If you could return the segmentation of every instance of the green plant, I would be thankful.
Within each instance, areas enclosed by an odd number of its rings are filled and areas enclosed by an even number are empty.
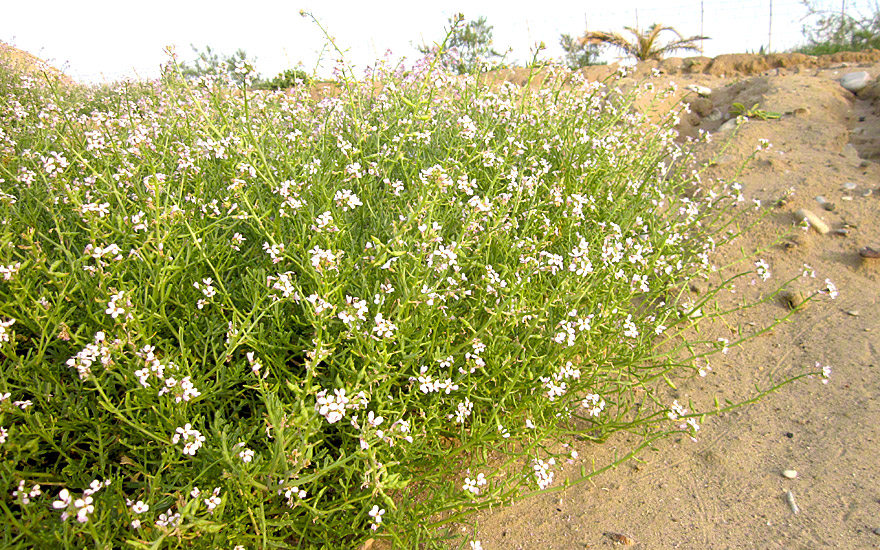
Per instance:
[[[581,44],[586,46],[593,45],[610,45],[622,51],[625,55],[641,61],[648,60],[658,60],[671,53],[682,50],[696,52],[701,51],[696,42],[710,38],[703,36],[695,36],[684,38],[675,28],[655,23],[643,31],[639,29],[630,27],[623,27],[633,36],[632,40],[618,33],[597,31],[585,33],[580,39]],[[659,35],[666,31],[673,33],[678,38],[662,45],[659,41]]]
[[[600,44],[586,43],[568,34],[562,34],[560,37],[560,45],[564,52],[564,60],[567,67],[572,70],[576,70],[588,66],[605,64],[605,62],[600,62],[598,58],[601,52]]]
[[[749,110],[742,103],[733,103],[729,109],[730,114],[737,116],[744,116],[750,118],[757,118],[761,120],[778,119],[781,117],[781,113],[759,109],[759,104],[755,103]]]
[[[254,87],[258,89],[279,90],[292,88],[296,86],[309,86],[312,81],[311,77],[302,69],[288,69],[283,71],[270,80],[259,80],[254,83]]]
[[[697,433],[702,412],[687,411],[664,388],[701,370],[706,357],[755,334],[736,333],[732,342],[707,340],[692,330],[702,320],[730,313],[709,309],[714,290],[694,301],[681,290],[685,280],[711,272],[710,253],[725,240],[740,194],[736,185],[699,183],[670,127],[675,111],[659,127],[633,108],[643,87],[614,93],[565,70],[550,69],[540,91],[504,84],[493,90],[444,72],[435,58],[404,76],[383,73],[380,93],[374,82],[341,81],[342,95],[315,101],[304,86],[285,94],[254,94],[213,79],[187,80],[172,62],[157,82],[71,91],[0,68],[0,265],[0,473],[3,548],[354,548],[370,537],[389,540],[398,548],[436,547],[447,526],[476,510],[564,487],[554,481],[557,461],[571,456],[561,445],[574,435],[596,443],[623,429],[641,438],[624,460],[663,436]],[[566,483],[581,483],[618,462],[584,472]],[[768,265],[755,263],[762,278],[769,277]]]
[[[246,73],[252,73],[254,60],[249,59],[245,51],[239,48],[233,55],[220,54],[207,45],[204,50],[200,50],[191,44],[192,51],[196,54],[196,58],[191,62],[181,62],[179,66],[181,74],[188,79],[195,79],[206,76],[227,78],[239,85],[245,84],[247,78]]]
[[[457,14],[449,18],[449,29],[442,48],[442,62],[445,67],[460,74],[474,74],[486,69],[493,68],[503,61],[504,55],[496,51],[493,47],[493,27],[487,23],[487,18],[482,16],[475,20],[465,22],[463,14]],[[426,55],[436,53],[439,46],[420,45],[417,50]]]
[[[808,44],[796,48],[795,51],[812,55],[832,54],[842,51],[859,51],[872,48],[880,48],[880,4],[873,2],[870,7],[868,12],[857,12],[854,16],[844,10],[828,10],[821,8],[817,2],[810,0],[802,0],[803,5],[808,9],[808,17],[812,19],[811,23],[804,25],[803,32]]]

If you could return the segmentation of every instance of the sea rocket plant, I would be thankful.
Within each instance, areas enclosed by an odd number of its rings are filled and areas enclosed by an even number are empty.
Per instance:
[[[563,430],[599,441],[618,428],[658,434],[696,431],[695,420],[653,394],[693,352],[675,343],[703,316],[700,304],[675,293],[684,281],[711,276],[711,253],[726,240],[713,227],[745,199],[741,185],[700,181],[671,127],[654,125],[635,105],[643,92],[662,100],[675,91],[657,79],[648,87],[588,81],[580,74],[548,66],[537,87],[445,74],[431,55],[408,70],[379,64],[364,81],[342,79],[325,94],[304,85],[278,94],[231,87],[218,76],[185,81],[172,61],[157,81],[71,89],[0,70],[0,243],[0,452],[11,467],[0,475],[20,505],[8,531],[28,547],[124,545],[135,537],[146,546],[183,536],[195,547],[301,546],[338,548],[387,534],[404,545],[433,537],[439,511],[467,511],[502,502],[520,490],[553,488],[557,453],[552,443]],[[64,487],[52,503],[67,525],[34,506],[51,482],[83,487],[96,477],[116,479],[106,492],[93,484],[79,497]],[[508,475],[483,459],[484,449],[498,454],[522,475]],[[737,342],[688,342],[722,352]],[[655,353],[658,342],[674,347],[666,357]],[[828,280],[821,291],[834,298],[838,289]],[[759,277],[769,276],[769,265],[756,263]],[[22,472],[42,485],[27,489]]]

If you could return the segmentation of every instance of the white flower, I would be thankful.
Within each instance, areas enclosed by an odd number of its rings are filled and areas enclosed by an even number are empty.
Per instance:
[[[373,518],[373,525],[370,526],[373,531],[377,530],[382,521],[382,517],[385,513],[385,510],[378,507],[378,505],[374,505],[368,513],[369,516]]]
[[[395,324],[388,320],[385,320],[381,312],[376,315],[374,319],[376,326],[373,328],[373,332],[380,338],[392,338],[397,328]]]
[[[220,487],[215,487],[213,491],[211,496],[203,500],[209,512],[213,513],[214,509],[221,504],[222,500],[219,496],[220,491]]]
[[[553,472],[550,471],[550,468],[555,465],[555,459],[551,458],[546,462],[540,459],[533,459],[533,470],[536,481],[540,489],[546,489],[552,483],[554,476]]]
[[[316,410],[331,424],[335,423],[341,420],[345,415],[346,406],[350,401],[344,389],[338,388],[334,390],[334,396],[327,397],[327,390],[323,390],[316,395]]]
[[[478,473],[476,477],[472,480],[470,477],[466,477],[463,487],[463,490],[468,491],[476,495],[480,495],[480,491],[479,487],[484,486],[488,483],[483,473]]]
[[[823,366],[818,362],[816,362],[816,368],[821,367],[822,371],[822,380],[823,384],[828,384],[828,383],[832,370],[830,366]]]
[[[830,298],[835,299],[839,294],[838,290],[836,286],[830,279],[825,279],[826,286],[825,291],[827,291]]]
[[[358,197],[349,190],[345,189],[336,192],[334,196],[334,200],[337,206],[341,207],[345,211],[355,208],[363,204]],[[355,166],[359,169],[360,165],[355,162]]]
[[[5,321],[0,321],[0,342],[9,342],[10,340],[9,331],[8,333],[6,329],[11,326],[17,321],[11,318]]]
[[[471,414],[473,407],[473,403],[466,397],[464,401],[465,402],[461,402],[457,405],[457,409],[454,415],[449,415],[448,418],[450,419],[454,418],[456,423],[464,423],[467,417]]]
[[[255,453],[252,449],[246,448],[239,452],[239,456],[244,463],[248,463],[252,462]]]
[[[771,276],[769,266],[763,259],[759,259],[759,260],[755,262],[756,268],[756,273],[760,276],[762,280],[767,281]]]
[[[136,514],[140,514],[144,513],[148,511],[150,507],[142,501],[139,500],[131,506],[132,512]]]

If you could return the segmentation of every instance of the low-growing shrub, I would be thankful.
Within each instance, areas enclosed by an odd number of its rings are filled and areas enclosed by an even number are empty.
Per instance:
[[[492,89],[437,71],[430,57],[403,78],[381,69],[369,83],[342,81],[342,95],[314,102],[302,86],[290,94],[229,90],[213,79],[184,80],[172,63],[158,82],[72,93],[9,71],[0,71],[0,237],[0,441],[3,529],[0,538],[5,548],[354,548],[370,537],[390,539],[399,548],[418,548],[443,535],[437,527],[526,491],[552,490],[559,438],[573,433],[598,442],[619,429],[653,437],[698,430],[698,417],[658,391],[677,371],[695,369],[679,336],[699,318],[701,305],[680,297],[682,282],[708,272],[721,218],[738,197],[735,188],[702,192],[669,125],[655,125],[631,106],[636,97],[553,68],[538,91],[503,83]]]
[[[261,79],[254,83],[254,87],[258,89],[273,90],[283,90],[292,88],[296,86],[309,86],[311,83],[311,78],[303,69],[288,69],[283,71],[271,79],[267,80]]]

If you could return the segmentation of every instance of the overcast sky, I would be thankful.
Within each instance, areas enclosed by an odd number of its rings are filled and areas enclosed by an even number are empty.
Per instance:
[[[541,40],[549,46],[545,57],[561,57],[560,33],[579,34],[585,30],[622,30],[623,25],[645,27],[657,21],[675,27],[685,36],[704,34],[713,38],[704,42],[705,55],[756,51],[764,45],[780,52],[801,42],[801,29],[806,11],[800,0],[659,0],[575,1],[541,0],[530,2],[480,0],[429,2],[409,0],[256,0],[233,2],[226,0],[150,0],[142,3],[122,0],[31,0],[7,3],[0,19],[0,39],[52,62],[80,81],[99,82],[127,76],[154,77],[165,58],[163,48],[175,44],[181,59],[192,59],[191,44],[229,54],[240,48],[256,59],[256,69],[268,78],[301,62],[310,70],[316,66],[325,38],[316,24],[300,15],[300,9],[311,11],[345,51],[349,62],[361,69],[390,49],[394,59],[418,57],[413,44],[430,43],[441,40],[449,17],[460,11],[469,21],[484,15],[494,28],[494,45],[497,50],[513,49],[508,59],[521,62],[531,59],[530,50]],[[868,0],[826,0],[817,2],[835,10],[843,8],[853,13]],[[604,57],[612,62],[617,58],[610,52]]]

